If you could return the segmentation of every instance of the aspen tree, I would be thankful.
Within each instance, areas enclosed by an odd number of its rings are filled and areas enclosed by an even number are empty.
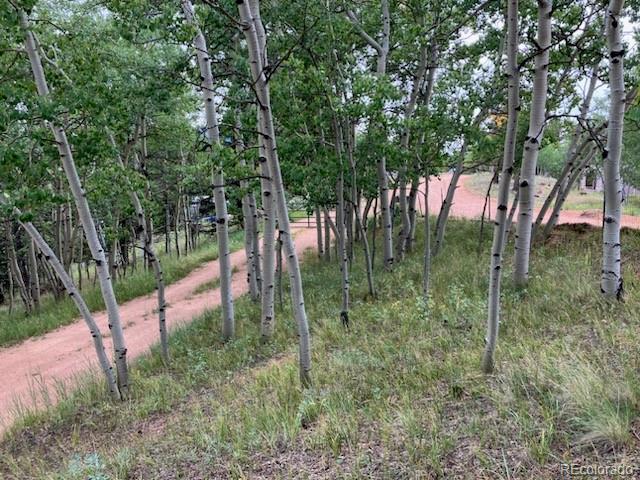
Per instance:
[[[156,283],[158,311],[158,323],[162,358],[167,363],[169,362],[168,333],[166,323],[166,307],[164,277],[161,263],[156,253],[153,240],[153,235],[149,228],[150,223],[147,218],[146,214],[139,197],[125,173],[125,176],[130,198],[133,205],[137,224],[137,231],[141,233],[143,244],[143,249],[153,270]],[[116,155],[117,163],[124,172],[125,166],[119,150]],[[113,146],[117,151],[117,146],[113,137],[110,134],[110,139]]]
[[[121,398],[117,383],[111,363],[107,355],[104,347],[102,334],[89,309],[70,275],[66,271],[64,266],[55,254],[49,245],[32,222],[18,220],[19,224],[28,234],[33,245],[38,248],[42,254],[47,264],[51,266],[60,280],[72,301],[73,301],[87,326],[93,339],[94,347],[100,365],[105,377],[110,394],[116,401]],[[7,205],[7,199],[5,194],[0,193],[0,204]],[[22,214],[19,209],[13,207],[13,212],[19,219]]]
[[[393,225],[392,214],[389,196],[389,187],[385,156],[380,154],[377,158],[377,171],[379,194],[379,199],[381,212],[383,233],[383,256],[385,269],[391,270],[394,262],[393,243]],[[377,56],[376,77],[381,78],[386,75],[388,59],[390,49],[391,21],[389,0],[381,0],[382,31],[380,41],[378,41],[369,35],[363,28],[352,11],[347,10],[347,16],[363,39],[376,51]]]
[[[606,32],[609,61],[609,77],[610,99],[606,148],[603,153],[604,204],[603,247],[601,286],[602,293],[606,296],[620,299],[623,294],[623,283],[621,273],[621,242],[620,235],[622,207],[622,183],[620,173],[620,164],[625,106],[624,76],[623,61],[625,52],[622,39],[621,11],[625,0],[611,0],[609,4],[606,19]]]
[[[266,151],[264,134],[267,130],[262,109],[259,104],[257,109],[257,124],[259,129],[258,140],[258,147],[259,165],[261,177],[261,190],[264,221],[263,246],[261,305],[261,340],[267,342],[273,335],[275,330],[275,307],[276,255],[276,249],[280,247],[280,243],[276,244],[276,207],[271,173]],[[266,44],[266,33],[261,20],[259,0],[250,0],[249,6],[253,20],[259,52],[259,58],[264,69],[268,64],[268,58]]]
[[[222,332],[223,339],[228,340],[235,336],[235,321],[231,282],[232,273],[229,254],[228,219],[222,164],[214,165],[213,184],[216,218],[216,231],[218,243],[218,259],[220,267],[220,282],[221,302],[223,315]],[[195,29],[196,33],[193,41],[201,77],[201,91],[205,108],[206,124],[206,132],[205,139],[212,155],[218,155],[217,149],[221,148],[216,106],[211,60],[207,47],[206,40],[197,22],[191,0],[182,0],[181,4],[183,12],[188,23]]]
[[[508,0],[507,13],[507,62],[506,71],[508,78],[508,117],[504,145],[504,151],[502,167],[499,183],[498,204],[494,227],[489,276],[487,335],[485,349],[482,361],[482,370],[486,373],[491,373],[494,368],[494,354],[498,337],[500,308],[500,287],[502,272],[502,261],[503,257],[510,184],[515,156],[515,148],[517,129],[517,119],[519,107],[519,74],[517,58],[518,46],[518,0]]]
[[[528,281],[533,215],[535,184],[535,176],[538,156],[544,132],[549,64],[549,52],[551,41],[551,22],[552,0],[538,0],[538,16],[534,83],[528,132],[524,145],[524,150],[520,175],[518,220],[516,227],[514,269],[514,283],[519,286],[525,286]]]
[[[243,32],[245,36],[247,44],[252,77],[264,128],[262,135],[265,146],[265,151],[275,196],[275,204],[278,217],[279,232],[282,239],[288,267],[291,288],[292,306],[298,326],[300,379],[303,386],[308,386],[311,382],[311,358],[309,329],[304,300],[300,267],[291,231],[284,188],[277,150],[273,114],[272,115],[269,87],[265,73],[256,27],[258,21],[254,22],[253,14],[247,0],[237,0]]]
[[[104,250],[100,242],[92,214],[75,163],[71,146],[69,142],[64,128],[53,122],[47,122],[54,136],[62,165],[72,193],[91,253],[96,264],[96,272],[107,311],[114,349],[118,388],[123,399],[128,397],[128,370],[126,358],[127,350],[117,302],[114,291]],[[29,21],[25,12],[20,10],[20,22],[25,38],[25,48],[27,52],[39,97],[49,97],[49,89],[36,42],[30,27]]]

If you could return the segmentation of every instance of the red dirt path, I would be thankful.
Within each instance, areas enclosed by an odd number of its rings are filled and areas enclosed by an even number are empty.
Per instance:
[[[0,377],[2,384],[0,391],[0,435],[15,416],[17,404],[32,408],[47,403],[44,398],[55,402],[56,387],[62,384],[69,386],[81,374],[98,370],[92,339],[84,322],[78,319],[75,323],[61,327],[44,335],[29,339],[17,345],[0,349]],[[201,265],[184,278],[166,287],[167,322],[170,329],[189,322],[199,315],[220,305],[220,289],[208,290],[199,294],[193,294],[197,287],[219,277],[219,262],[215,260]],[[124,303],[119,308],[125,332],[129,361],[148,351],[158,340],[157,315],[155,311],[157,304],[155,294],[149,294]],[[231,265],[238,269],[232,278],[232,292],[235,299],[248,290],[244,248],[231,254]],[[296,249],[301,259],[303,251],[316,246],[315,220],[311,222],[309,229],[305,223],[298,222],[294,228]],[[103,333],[108,332],[106,312],[95,313],[95,318]],[[112,352],[111,336],[105,334],[105,347],[108,353]]]
[[[93,343],[84,323],[79,320],[74,323],[8,348],[0,348],[0,377],[3,387],[0,391],[0,434],[15,415],[16,401],[33,408],[36,399],[39,406],[43,404],[43,391],[47,394],[51,401],[55,401],[56,384],[72,384],[74,378],[81,374],[97,370]],[[199,286],[218,277],[219,267],[217,261],[211,261],[199,267],[181,280],[167,287],[167,321],[170,328],[187,323],[196,317],[220,304],[220,289],[211,290],[195,295],[194,291]],[[126,333],[129,360],[139,356],[147,351],[158,340],[155,295],[151,294],[121,304],[120,311]],[[467,189],[464,184],[468,176],[463,175],[455,196],[451,214],[456,217],[479,218],[483,211],[484,197]],[[294,230],[296,248],[301,258],[305,250],[316,246],[315,220],[311,219],[310,224],[305,221],[299,222]],[[237,268],[232,280],[232,290],[235,298],[247,291],[245,255],[242,249],[231,254],[231,264]],[[451,174],[445,174],[438,178],[430,178],[430,211],[437,214],[451,178]],[[602,220],[601,211],[562,211],[559,223],[588,223],[600,227]],[[640,217],[624,216],[622,222],[623,226],[640,229]],[[102,312],[94,315],[103,332],[108,332],[106,314]],[[493,197],[490,205],[491,219],[495,214],[496,201]],[[111,340],[108,336],[105,341],[106,350],[111,351]],[[420,197],[419,208],[423,213],[423,203]]]
[[[464,185],[470,175],[462,175],[455,195],[451,212],[453,216],[472,219],[479,218],[482,214],[485,199],[483,195],[473,192]],[[602,214],[601,210],[569,211],[565,210],[560,212],[559,224],[570,224],[585,223],[596,226],[602,226]],[[437,214],[450,182],[451,175],[447,173],[438,178],[434,177],[430,178],[429,193],[430,212]],[[640,217],[627,215],[622,215],[622,226],[636,229],[640,229]],[[492,195],[490,203],[491,218],[495,218],[496,204],[496,198]],[[545,218],[545,223],[550,215],[550,211]],[[513,198],[513,192],[511,192],[510,202]],[[517,222],[517,213],[513,220]],[[540,209],[535,209],[536,216]],[[423,211],[421,204],[421,212]]]

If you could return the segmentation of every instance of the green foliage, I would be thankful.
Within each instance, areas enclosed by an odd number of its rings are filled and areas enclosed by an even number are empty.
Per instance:
[[[541,171],[557,179],[564,166],[567,147],[569,146],[557,143],[553,144],[550,144],[540,150],[538,161],[538,164]]]
[[[485,469],[493,476],[506,464],[506,476],[542,476],[558,458],[569,458],[574,441],[631,447],[629,432],[638,413],[636,285],[629,281],[630,303],[612,306],[601,302],[591,282],[598,246],[591,234],[546,245],[533,255],[538,275],[525,293],[505,287],[502,364],[496,377],[488,380],[476,375],[486,306],[486,262],[477,260],[477,225],[463,222],[451,226],[447,250],[434,262],[432,298],[425,304],[420,293],[421,259],[417,252],[380,282],[379,301],[365,301],[363,262],[352,261],[353,327],[346,333],[339,324],[339,293],[336,267],[311,262],[305,269],[305,290],[314,336],[315,388],[302,392],[297,387],[290,305],[285,305],[274,344],[259,344],[256,321],[260,312],[246,298],[238,302],[238,340],[220,344],[215,314],[207,314],[173,336],[174,363],[168,370],[155,352],[136,364],[133,399],[115,408],[95,383],[62,399],[57,409],[24,419],[27,428],[70,433],[71,445],[33,441],[30,435],[16,428],[0,453],[0,474],[32,476],[55,474],[72,478],[183,476],[245,477],[264,464],[261,455],[278,456],[287,450],[306,469],[308,452],[327,458],[331,477],[383,475],[391,479],[416,474],[456,477]],[[204,141],[197,95],[201,77],[191,47],[195,29],[183,20],[179,3],[156,0],[25,0],[0,3],[0,189],[5,198],[24,212],[22,220],[34,220],[52,244],[59,238],[55,211],[72,201],[47,122],[64,126],[97,224],[108,243],[132,247],[135,221],[127,190],[134,188],[156,227],[168,227],[191,197],[210,197],[212,171],[224,169],[230,214],[240,218],[239,199],[249,191],[258,194],[257,149],[256,100],[234,1],[196,2],[196,15],[208,42],[222,137],[233,141],[209,148]],[[269,63],[266,67],[285,188],[300,211],[336,204],[336,180],[342,175],[349,193],[356,187],[367,200],[378,194],[376,165],[384,158],[393,189],[405,166],[411,178],[452,168],[466,145],[465,167],[499,164],[502,158],[506,81],[503,69],[504,10],[501,2],[391,0],[391,36],[385,74],[376,72],[383,26],[379,2],[293,1],[260,2],[268,34]],[[581,0],[556,6],[549,73],[550,116],[539,165],[552,176],[558,174],[575,121],[569,117],[580,103],[582,78],[603,59],[602,6]],[[46,295],[38,315],[0,314],[0,346],[68,324],[77,315],[69,299],[55,302]],[[531,102],[532,56],[535,52],[536,2],[522,2],[520,59],[522,89],[516,158],[519,165]],[[28,11],[52,93],[44,99],[36,95],[14,3]],[[215,246],[207,245],[187,258],[163,258],[167,284],[216,256]],[[120,302],[152,291],[151,274],[139,271],[115,285]],[[637,186],[638,134],[634,128],[626,128],[623,177]],[[434,74],[433,92],[426,92],[427,78],[417,79],[423,52],[430,53],[426,72]],[[83,292],[92,310],[103,308],[99,290],[87,287]],[[629,55],[628,85],[637,81],[637,54]],[[605,391],[606,378],[613,378],[619,397]],[[154,418],[160,419],[159,436],[146,429]],[[624,242],[637,248],[638,236],[628,233]],[[629,112],[628,125],[638,120],[636,107]],[[408,108],[412,90],[416,95],[415,113]],[[593,108],[590,121],[597,121],[603,108]],[[123,439],[122,448],[113,448],[112,438]]]

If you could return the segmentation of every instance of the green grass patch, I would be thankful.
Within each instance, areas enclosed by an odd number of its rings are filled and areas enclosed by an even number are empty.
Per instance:
[[[73,322],[79,315],[74,303],[68,298],[57,300],[48,295],[43,298],[40,311],[27,316],[22,310],[16,310],[10,315],[7,310],[0,311],[0,346],[10,345],[31,337],[44,334],[59,327]],[[179,258],[160,254],[163,269],[165,284],[169,285],[183,278],[200,265],[217,258],[217,242],[212,240],[204,242],[194,251],[187,255],[183,255]],[[153,292],[155,288],[155,279],[152,271],[146,271],[140,267],[137,271],[130,273],[114,282],[114,290],[119,303]],[[82,295],[91,311],[100,311],[104,309],[104,303],[99,286],[85,280]],[[243,231],[238,231],[231,234],[230,239],[230,246],[231,252],[243,247]]]
[[[194,295],[196,295],[207,291],[214,290],[220,287],[220,276],[210,281],[202,284],[197,287],[193,292]],[[235,265],[232,269],[232,275],[238,272],[238,269]]]
[[[312,333],[314,387],[303,391],[298,384],[296,330],[288,302],[277,314],[277,332],[272,344],[259,341],[259,307],[244,296],[236,302],[237,339],[227,343],[220,342],[220,311],[210,312],[173,334],[169,343],[174,361],[167,369],[155,350],[132,365],[133,398],[121,404],[108,401],[98,381],[63,397],[59,405],[19,421],[0,446],[0,474],[7,478],[350,478],[561,478],[561,463],[612,465],[634,462],[640,455],[637,438],[640,399],[639,299],[635,276],[639,265],[634,253],[640,246],[640,234],[625,230],[623,240],[627,295],[626,303],[604,301],[599,292],[600,233],[564,227],[532,255],[531,284],[525,291],[511,287],[511,246],[505,254],[503,306],[495,376],[483,376],[478,369],[484,345],[490,233],[484,239],[478,256],[478,222],[452,221],[447,231],[447,245],[433,263],[431,299],[425,303],[421,296],[422,242],[392,273],[383,273],[379,255],[375,266],[379,299],[369,300],[359,250],[353,263],[351,328],[345,331],[340,322],[340,273],[336,263],[327,264],[308,254],[303,265],[305,297]]]

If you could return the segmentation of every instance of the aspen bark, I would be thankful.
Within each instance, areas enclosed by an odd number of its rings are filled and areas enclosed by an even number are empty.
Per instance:
[[[259,259],[255,247],[257,244],[253,236],[257,234],[254,222],[256,219],[254,215],[255,209],[255,205],[252,211],[252,195],[249,189],[249,182],[246,180],[241,180],[240,185],[244,192],[241,202],[243,217],[244,244],[247,268],[247,282],[249,286],[250,297],[255,303],[260,299],[260,293],[259,276],[257,270],[259,263]],[[243,157],[244,147],[244,143],[241,136],[241,126],[238,113],[236,111],[235,136],[236,151],[240,158],[240,165],[246,168],[246,162]]]
[[[9,271],[8,276],[8,280],[9,286],[8,284],[9,296],[9,315],[13,314],[15,298],[14,300],[14,288],[13,277],[10,262],[9,258],[7,261],[7,270]]]
[[[338,244],[340,263],[342,298],[342,308],[340,314],[341,322],[345,328],[349,328],[349,298],[350,294],[349,273],[349,264],[347,255],[345,222],[344,181],[344,175],[341,167],[337,184],[337,196],[336,219],[336,224],[338,231]]]
[[[523,287],[528,283],[530,258],[532,227],[535,185],[535,176],[538,156],[544,132],[549,64],[549,52],[551,41],[551,22],[552,0],[538,0],[538,14],[537,51],[535,57],[535,70],[532,100],[528,132],[524,145],[524,150],[520,175],[518,219],[516,227],[515,244],[514,269],[513,276],[515,285]]]
[[[423,298],[426,306],[427,304],[428,306],[429,296],[431,265],[431,259],[432,255],[431,248],[431,232],[429,210],[429,170],[428,167],[425,176],[426,177],[424,197],[425,207],[424,222],[425,240],[423,260]]]
[[[308,386],[311,382],[311,358],[309,329],[304,300],[301,275],[297,254],[291,232],[284,188],[277,151],[274,123],[271,109],[270,94],[264,70],[264,64],[261,58],[260,46],[256,28],[259,23],[262,29],[262,22],[258,17],[254,20],[250,6],[246,0],[236,0],[249,53],[250,66],[255,89],[264,126],[263,137],[265,145],[265,150],[275,196],[275,202],[278,219],[279,229],[285,251],[290,280],[293,311],[298,324],[300,379],[303,386]]]
[[[567,177],[572,169],[581,149],[577,144],[583,132],[583,123],[587,117],[598,80],[598,64],[593,67],[588,87],[580,108],[579,118],[574,130],[570,144],[565,156],[565,161],[564,166],[557,180],[545,200],[536,218],[534,228],[534,233],[539,229],[553,200],[558,197],[558,193]]]
[[[317,254],[319,258],[323,258],[322,257],[324,251],[323,242],[323,237],[321,215],[320,207],[316,206],[314,210],[316,223],[317,247]]]
[[[343,137],[342,126],[338,119],[334,117],[333,121],[335,132],[335,148],[339,163],[339,172],[336,187],[337,204],[336,209],[336,221],[337,233],[336,240],[338,244],[339,266],[341,274],[342,306],[340,316],[342,324],[345,328],[349,328],[349,298],[350,294],[349,265],[346,242],[347,240],[347,234],[345,228],[344,178],[343,151],[342,153]]]
[[[490,281],[488,296],[488,312],[486,344],[482,362],[482,370],[486,373],[491,373],[494,368],[494,354],[498,337],[500,308],[500,285],[502,273],[502,262],[509,196],[510,183],[515,155],[515,146],[517,130],[517,118],[519,106],[519,75],[517,58],[518,44],[518,0],[508,0],[507,15],[507,35],[508,39],[507,54],[508,98],[508,116],[501,175],[500,174],[498,201],[493,237],[489,275]]]
[[[595,153],[592,147],[583,158],[585,160],[579,161],[581,157],[577,157],[571,161],[573,168],[564,177],[562,181],[558,180],[559,188],[556,190],[554,206],[547,222],[540,237],[544,240],[548,239],[558,222],[561,210],[570,191],[571,186],[575,181],[580,173],[584,170]],[[591,144],[591,138],[585,144]]]
[[[353,209],[351,204],[345,201],[344,210],[345,229],[346,235],[346,243],[347,257],[350,267],[353,261],[354,229],[354,220],[353,222],[354,214]]]
[[[170,360],[168,342],[168,333],[166,323],[166,311],[165,288],[162,266],[155,250],[153,238],[153,232],[148,229],[150,225],[139,197],[129,180],[124,171],[125,165],[119,152],[118,151],[116,156],[119,166],[123,171],[129,191],[129,195],[134,208],[137,224],[137,231],[141,233],[143,241],[143,249],[153,270],[156,283],[158,311],[158,321],[162,359],[168,364]],[[117,151],[117,146],[112,136],[110,137],[112,144]]]
[[[13,232],[13,222],[7,219],[5,222],[6,242],[6,249],[9,265],[9,273],[13,279],[13,285],[17,284],[18,289],[24,308],[26,314],[29,315],[33,312],[33,304],[29,288],[28,288],[19,265],[15,245],[15,238]]]
[[[378,182],[379,198],[382,219],[384,268],[388,271],[392,269],[394,263],[393,240],[393,224],[391,208],[390,209],[388,178],[386,166],[386,158],[383,154],[377,157],[376,169]],[[354,25],[361,36],[370,46],[376,50],[377,58],[376,75],[380,78],[386,76],[387,65],[390,48],[391,21],[389,0],[381,0],[382,29],[380,42],[377,41],[364,31],[354,15],[351,11],[347,11],[347,16]],[[372,128],[370,125],[369,129],[371,132]]]
[[[595,147],[592,147],[589,151],[573,170],[571,174],[566,180],[564,187],[559,192],[549,221],[545,226],[543,233],[545,239],[549,237],[559,218],[559,214],[574,184],[584,171],[587,166],[591,163],[596,152]]]
[[[404,120],[406,124],[402,134],[401,143],[401,150],[406,153],[409,147],[411,130],[410,127],[410,122],[415,112],[418,98],[425,76],[429,73],[425,90],[425,101],[428,103],[432,93],[435,76],[435,68],[429,65],[429,60],[435,61],[435,43],[431,41],[431,45],[422,47],[420,53],[420,59],[411,92],[404,109]],[[407,199],[407,174],[408,172],[407,161],[405,160],[399,170],[399,198],[400,214],[402,225],[398,238],[396,249],[396,256],[398,260],[402,260],[407,249],[407,245],[410,244],[411,228],[411,215],[409,211],[409,202]]]
[[[249,198],[249,211],[252,218],[251,226],[252,230],[251,238],[252,236],[253,266],[255,278],[258,291],[258,295],[261,295],[263,281],[262,276],[259,227],[259,217],[254,193],[250,191]]]
[[[331,231],[329,215],[329,211],[325,208],[323,209],[324,217],[324,260],[329,263],[331,259]]]
[[[122,398],[116,380],[111,363],[105,351],[102,334],[89,309],[74,283],[72,279],[54,253],[35,227],[30,222],[20,223],[31,237],[44,256],[46,261],[50,264],[59,278],[67,292],[72,299],[86,324],[93,339],[94,347],[99,363],[104,374],[110,394],[114,399],[118,399]]]
[[[609,77],[610,99],[606,148],[603,153],[604,201],[603,246],[601,286],[602,293],[608,297],[622,298],[623,293],[623,283],[621,273],[621,242],[620,235],[622,207],[622,183],[620,173],[620,164],[625,106],[624,77],[623,60],[625,52],[622,39],[621,11],[625,0],[610,0],[606,20],[607,24],[606,28],[607,44],[609,59]]]
[[[261,188],[264,222],[262,267],[261,316],[261,336],[264,342],[272,337],[275,329],[275,312],[274,308],[275,290],[275,275],[276,261],[275,257],[276,239],[275,233],[276,221],[275,207],[269,168],[263,138],[259,137],[259,157],[261,176]],[[263,126],[261,113],[259,125]]]
[[[165,254],[171,256],[171,218],[169,200],[167,191],[165,191],[164,198],[164,204],[165,222],[164,226],[165,240]],[[168,186],[166,185],[163,187],[168,190]]]
[[[216,217],[216,231],[218,243],[218,257],[220,268],[220,283],[221,301],[223,314],[222,335],[224,340],[230,340],[235,334],[235,322],[233,300],[231,289],[231,269],[229,253],[228,218],[222,164],[214,166],[213,185]],[[211,67],[211,62],[205,38],[196,20],[193,6],[190,0],[182,0],[181,3],[183,12],[187,20],[196,30],[196,34],[193,40],[201,76],[201,89],[206,115],[206,141],[212,155],[217,154],[214,149],[220,147],[220,140],[216,106],[215,105],[213,77]]]
[[[277,287],[278,304],[281,312],[284,308],[283,299],[283,281],[282,274],[283,270],[282,251],[282,240],[278,232],[278,236],[276,240],[276,265]]]
[[[102,370],[105,376],[110,393],[113,398],[117,400],[121,397],[111,363],[107,355],[104,347],[102,334],[90,311],[72,279],[61,262],[33,224],[29,222],[18,221],[30,237],[31,241],[42,253],[46,261],[54,270],[67,292],[78,309],[92,336],[97,357]],[[14,212],[18,217],[22,214],[17,208],[13,208]],[[0,203],[5,204],[7,203],[0,192]]]
[[[515,216],[515,213],[517,209],[519,201],[520,190],[519,185],[519,171],[514,180],[517,186],[518,186],[515,190],[514,198],[507,218],[507,225],[505,231],[505,241],[504,239],[505,244],[508,243],[509,236],[513,225],[513,220]]]
[[[180,191],[179,192],[177,202],[174,211],[174,241],[176,248],[176,255],[179,259],[181,254],[180,249],[179,226],[180,222],[181,208],[181,203],[182,195]]]
[[[410,190],[408,203],[409,215],[409,222],[410,228],[409,233],[406,240],[406,252],[412,252],[413,243],[415,242],[416,228],[416,216],[417,212],[416,207],[418,200],[418,193],[420,182],[419,176],[412,179]]]
[[[433,245],[432,254],[435,257],[440,251],[444,242],[444,238],[446,227],[454,200],[456,190],[458,187],[459,180],[463,170],[464,162],[468,146],[468,141],[465,136],[461,150],[460,155],[457,162],[449,184],[436,221],[434,247]]]
[[[468,134],[463,137],[463,143],[460,156],[456,164],[445,198],[442,203],[436,222],[435,233],[435,243],[431,253],[435,257],[439,252],[443,246],[446,227],[454,200],[455,192],[458,186],[459,179],[463,172],[464,163],[469,144]],[[475,116],[472,122],[472,128],[477,128],[481,122],[485,119],[490,107],[486,101],[482,108]],[[504,33],[505,31],[504,40],[500,42],[495,61],[496,65],[500,65],[506,45],[506,24],[505,22]],[[497,82],[502,72],[502,68],[496,68],[493,75],[493,81]],[[484,208],[482,218],[484,220]]]
[[[41,294],[40,287],[40,281],[37,262],[34,242],[30,238],[29,243],[29,269],[30,291],[34,306],[37,311],[40,307]]]
[[[261,308],[261,337],[263,342],[267,342],[273,336],[275,329],[275,292],[276,271],[277,267],[276,250],[280,248],[280,238],[276,239],[276,218],[275,197],[273,193],[274,189],[271,172],[266,150],[265,139],[267,128],[262,110],[258,104],[257,112],[259,164],[261,179],[261,191],[264,223],[262,269]],[[256,34],[257,47],[258,51],[257,57],[264,70],[268,65],[268,60],[266,44],[266,34],[261,19],[259,1],[251,0],[249,7]]]
[[[69,183],[90,250],[96,264],[96,272],[99,278],[101,290],[109,318],[109,326],[113,340],[118,385],[120,393],[123,398],[128,397],[128,372],[126,358],[127,351],[119,311],[107,265],[104,250],[100,243],[89,205],[76,168],[71,147],[68,141],[65,129],[49,121],[49,126],[53,132],[65,174]],[[49,95],[49,90],[38,50],[26,14],[21,10],[20,15],[21,26],[25,36],[25,47],[28,54],[39,97],[45,97]]]
[[[363,249],[369,296],[375,299],[376,293],[373,275],[373,264],[366,230],[364,225],[367,220],[368,209],[365,209],[364,219],[360,217],[360,212],[357,185],[357,173],[356,162],[354,154],[355,134],[354,128],[352,128],[347,133],[346,143],[347,147],[347,152],[353,185],[352,188],[352,203],[354,207],[355,219],[357,232],[359,233]]]
[[[249,204],[248,195],[243,195],[242,201],[244,240],[244,245],[247,268],[247,281],[249,288],[249,293],[252,301],[256,302],[260,299],[260,294],[256,274],[255,265],[256,261],[254,249],[253,232],[253,218]],[[246,188],[246,181],[244,186],[241,183],[241,188]]]

